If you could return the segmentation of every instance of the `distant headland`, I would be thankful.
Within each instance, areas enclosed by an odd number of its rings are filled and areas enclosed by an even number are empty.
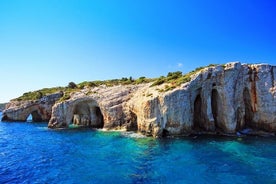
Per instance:
[[[47,121],[49,129],[68,128],[71,124],[82,127],[103,128],[110,130],[118,129],[129,131],[137,131],[145,135],[157,137],[172,136],[184,136],[194,134],[242,135],[246,134],[261,135],[276,135],[276,67],[266,64],[242,64],[237,61],[223,65],[210,65],[206,67],[200,67],[189,73],[185,74],[181,72],[169,72],[167,76],[151,79],[144,77],[133,79],[132,77],[112,80],[85,82],[78,84],[71,82],[65,87],[45,88],[37,91],[25,93],[20,97],[10,101],[3,112],[2,121],[26,121],[27,117],[31,114],[34,122]]]
[[[5,109],[6,103],[0,103],[0,112],[1,112]]]

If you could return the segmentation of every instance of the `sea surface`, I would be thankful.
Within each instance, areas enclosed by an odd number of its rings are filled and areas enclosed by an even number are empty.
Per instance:
[[[269,184],[276,183],[276,139],[272,137],[268,138],[262,137],[248,137],[244,138],[228,137],[212,137],[204,136],[196,137],[178,138],[156,139],[144,137],[138,134],[133,133],[113,132],[90,130],[71,129],[69,130],[51,130],[47,129],[47,123],[14,122],[12,123],[0,122],[0,183],[88,183],[189,183],[193,184],[198,183],[256,183]]]

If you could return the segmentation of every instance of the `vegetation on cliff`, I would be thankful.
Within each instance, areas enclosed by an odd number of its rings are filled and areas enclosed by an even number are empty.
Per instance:
[[[197,73],[206,68],[211,67],[218,66],[215,64],[210,64],[210,65],[203,67],[199,67],[192,71],[186,74],[182,74],[182,72],[181,71],[173,72],[169,72],[166,77],[162,76],[155,80],[151,86],[157,86],[166,83],[165,89],[161,89],[160,92],[164,91],[168,91],[175,88],[175,87],[179,86],[184,83],[192,81],[191,80],[191,76]]]
[[[105,85],[108,87],[118,85],[129,85],[131,84],[136,85],[134,84],[148,83],[152,82],[152,83],[151,87],[160,85],[165,83],[165,89],[161,89],[160,92],[167,91],[168,91],[175,88],[175,87],[179,86],[183,83],[189,82],[191,80],[191,76],[205,68],[210,67],[217,66],[214,64],[210,64],[210,65],[203,67],[196,68],[196,69],[186,74],[182,74],[182,72],[180,71],[173,72],[169,72],[165,78],[165,76],[161,76],[158,78],[151,78],[141,77],[137,79],[134,79],[131,77],[128,78],[124,77],[120,79],[115,79],[100,81],[102,80],[92,81],[85,81],[78,84],[76,84],[73,82],[69,82],[68,86],[64,87],[62,87],[44,88],[36,91],[28,92],[25,93],[21,96],[13,100],[19,101],[30,100],[38,100],[45,96],[62,91],[64,95],[63,96],[59,101],[63,101],[69,99],[72,92],[76,92],[81,90],[87,87],[95,87],[103,85]]]
[[[105,85],[109,87],[111,86],[120,85],[136,84],[147,83],[154,81],[156,79],[150,79],[145,77],[141,77],[137,79],[133,79],[132,77],[126,78],[122,77],[124,78],[118,79],[114,79],[102,81],[99,80],[95,81],[85,81],[78,84],[76,84],[73,82],[69,82],[68,86],[64,87],[43,88],[43,89],[38,90],[24,93],[23,95],[13,100],[19,101],[30,100],[38,100],[44,96],[45,96],[62,91],[64,94],[60,101],[62,101],[66,100],[70,98],[70,93],[79,91],[85,88],[86,87],[96,87],[101,85]]]
[[[44,88],[36,91],[28,92],[25,93],[21,96],[15,99],[12,99],[17,101],[32,100],[37,100],[43,97],[44,96],[48,95],[62,91],[65,91],[66,89],[66,87],[55,87],[51,88]]]

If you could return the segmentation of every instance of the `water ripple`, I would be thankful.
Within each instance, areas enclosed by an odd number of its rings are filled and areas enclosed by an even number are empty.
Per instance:
[[[276,158],[275,154],[276,146],[276,140],[273,138],[243,138],[243,140],[237,140],[226,138],[200,137],[196,139],[189,138],[177,139],[155,139],[141,136],[135,133],[112,132],[88,130],[68,130],[54,131],[46,129],[47,124],[15,123],[0,123],[0,183],[262,183],[276,183]]]

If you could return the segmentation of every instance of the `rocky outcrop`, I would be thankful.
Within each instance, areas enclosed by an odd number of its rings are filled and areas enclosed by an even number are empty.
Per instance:
[[[233,134],[243,129],[248,128],[270,132],[276,132],[276,90],[275,85],[276,67],[264,64],[254,65],[242,65],[239,63],[230,63],[223,66],[219,66],[207,68],[193,76],[191,82],[184,84],[179,88],[163,94],[157,93],[151,88],[143,92],[139,91],[129,103],[138,118],[138,123],[139,131],[155,136],[159,136],[165,133],[167,135],[180,135],[192,133],[212,133]],[[149,97],[141,97],[145,94],[153,94]]]
[[[6,103],[0,103],[0,112],[1,112],[5,109]]]
[[[52,117],[49,123],[50,128],[66,127],[73,122],[77,124],[108,128],[108,129],[119,128],[137,130],[147,135],[155,136],[174,135],[185,135],[193,133],[210,133],[233,134],[246,128],[250,128],[275,133],[276,129],[276,94],[275,81],[276,71],[274,66],[263,64],[253,65],[249,65],[238,63],[231,63],[221,66],[209,67],[194,75],[191,81],[171,91],[163,92],[167,84],[150,88],[151,84],[109,87],[102,87],[91,89],[88,96],[83,93],[76,95],[69,100],[55,105],[53,109]],[[93,121],[100,122],[92,124]],[[79,109],[89,109],[85,111]]]
[[[132,126],[134,120],[131,116],[131,114],[128,110],[126,104],[132,96],[134,92],[142,88],[145,85],[135,85],[121,86],[122,85],[110,87],[102,86],[89,89],[87,88],[77,93],[72,94],[69,100],[59,103],[55,104],[53,108],[52,118],[51,119],[48,126],[50,128],[61,128],[68,127],[72,123],[76,125],[86,126],[98,128],[105,128],[109,129],[120,128],[118,129],[126,128],[127,130],[134,129],[135,125]]]
[[[56,101],[60,99],[61,98],[63,94],[61,93],[55,93],[44,97],[38,100],[32,101],[13,101],[9,102],[6,106],[6,108],[3,112],[2,122],[3,121],[26,121],[29,115],[32,115],[32,121],[34,122],[38,122],[49,121],[51,117],[52,112],[52,108]]]
[[[152,87],[152,83],[135,85],[123,85],[110,87],[102,86],[90,88],[86,88],[76,93],[72,93],[70,99],[62,102],[55,103],[52,108],[52,114],[48,115],[46,119],[51,116],[48,126],[50,128],[62,128],[67,127],[71,124],[96,128],[136,130],[146,135],[157,137],[175,135],[187,135],[195,133],[230,134],[234,134],[248,132],[248,130],[259,130],[275,134],[276,130],[276,84],[275,80],[276,74],[276,67],[265,64],[257,64],[249,65],[236,62],[206,68],[191,76],[191,81],[169,91],[166,90],[170,84],[165,84]],[[19,111],[14,108],[9,108],[3,112],[8,117],[19,117]],[[33,110],[29,110],[20,120],[24,120],[27,116]]]

